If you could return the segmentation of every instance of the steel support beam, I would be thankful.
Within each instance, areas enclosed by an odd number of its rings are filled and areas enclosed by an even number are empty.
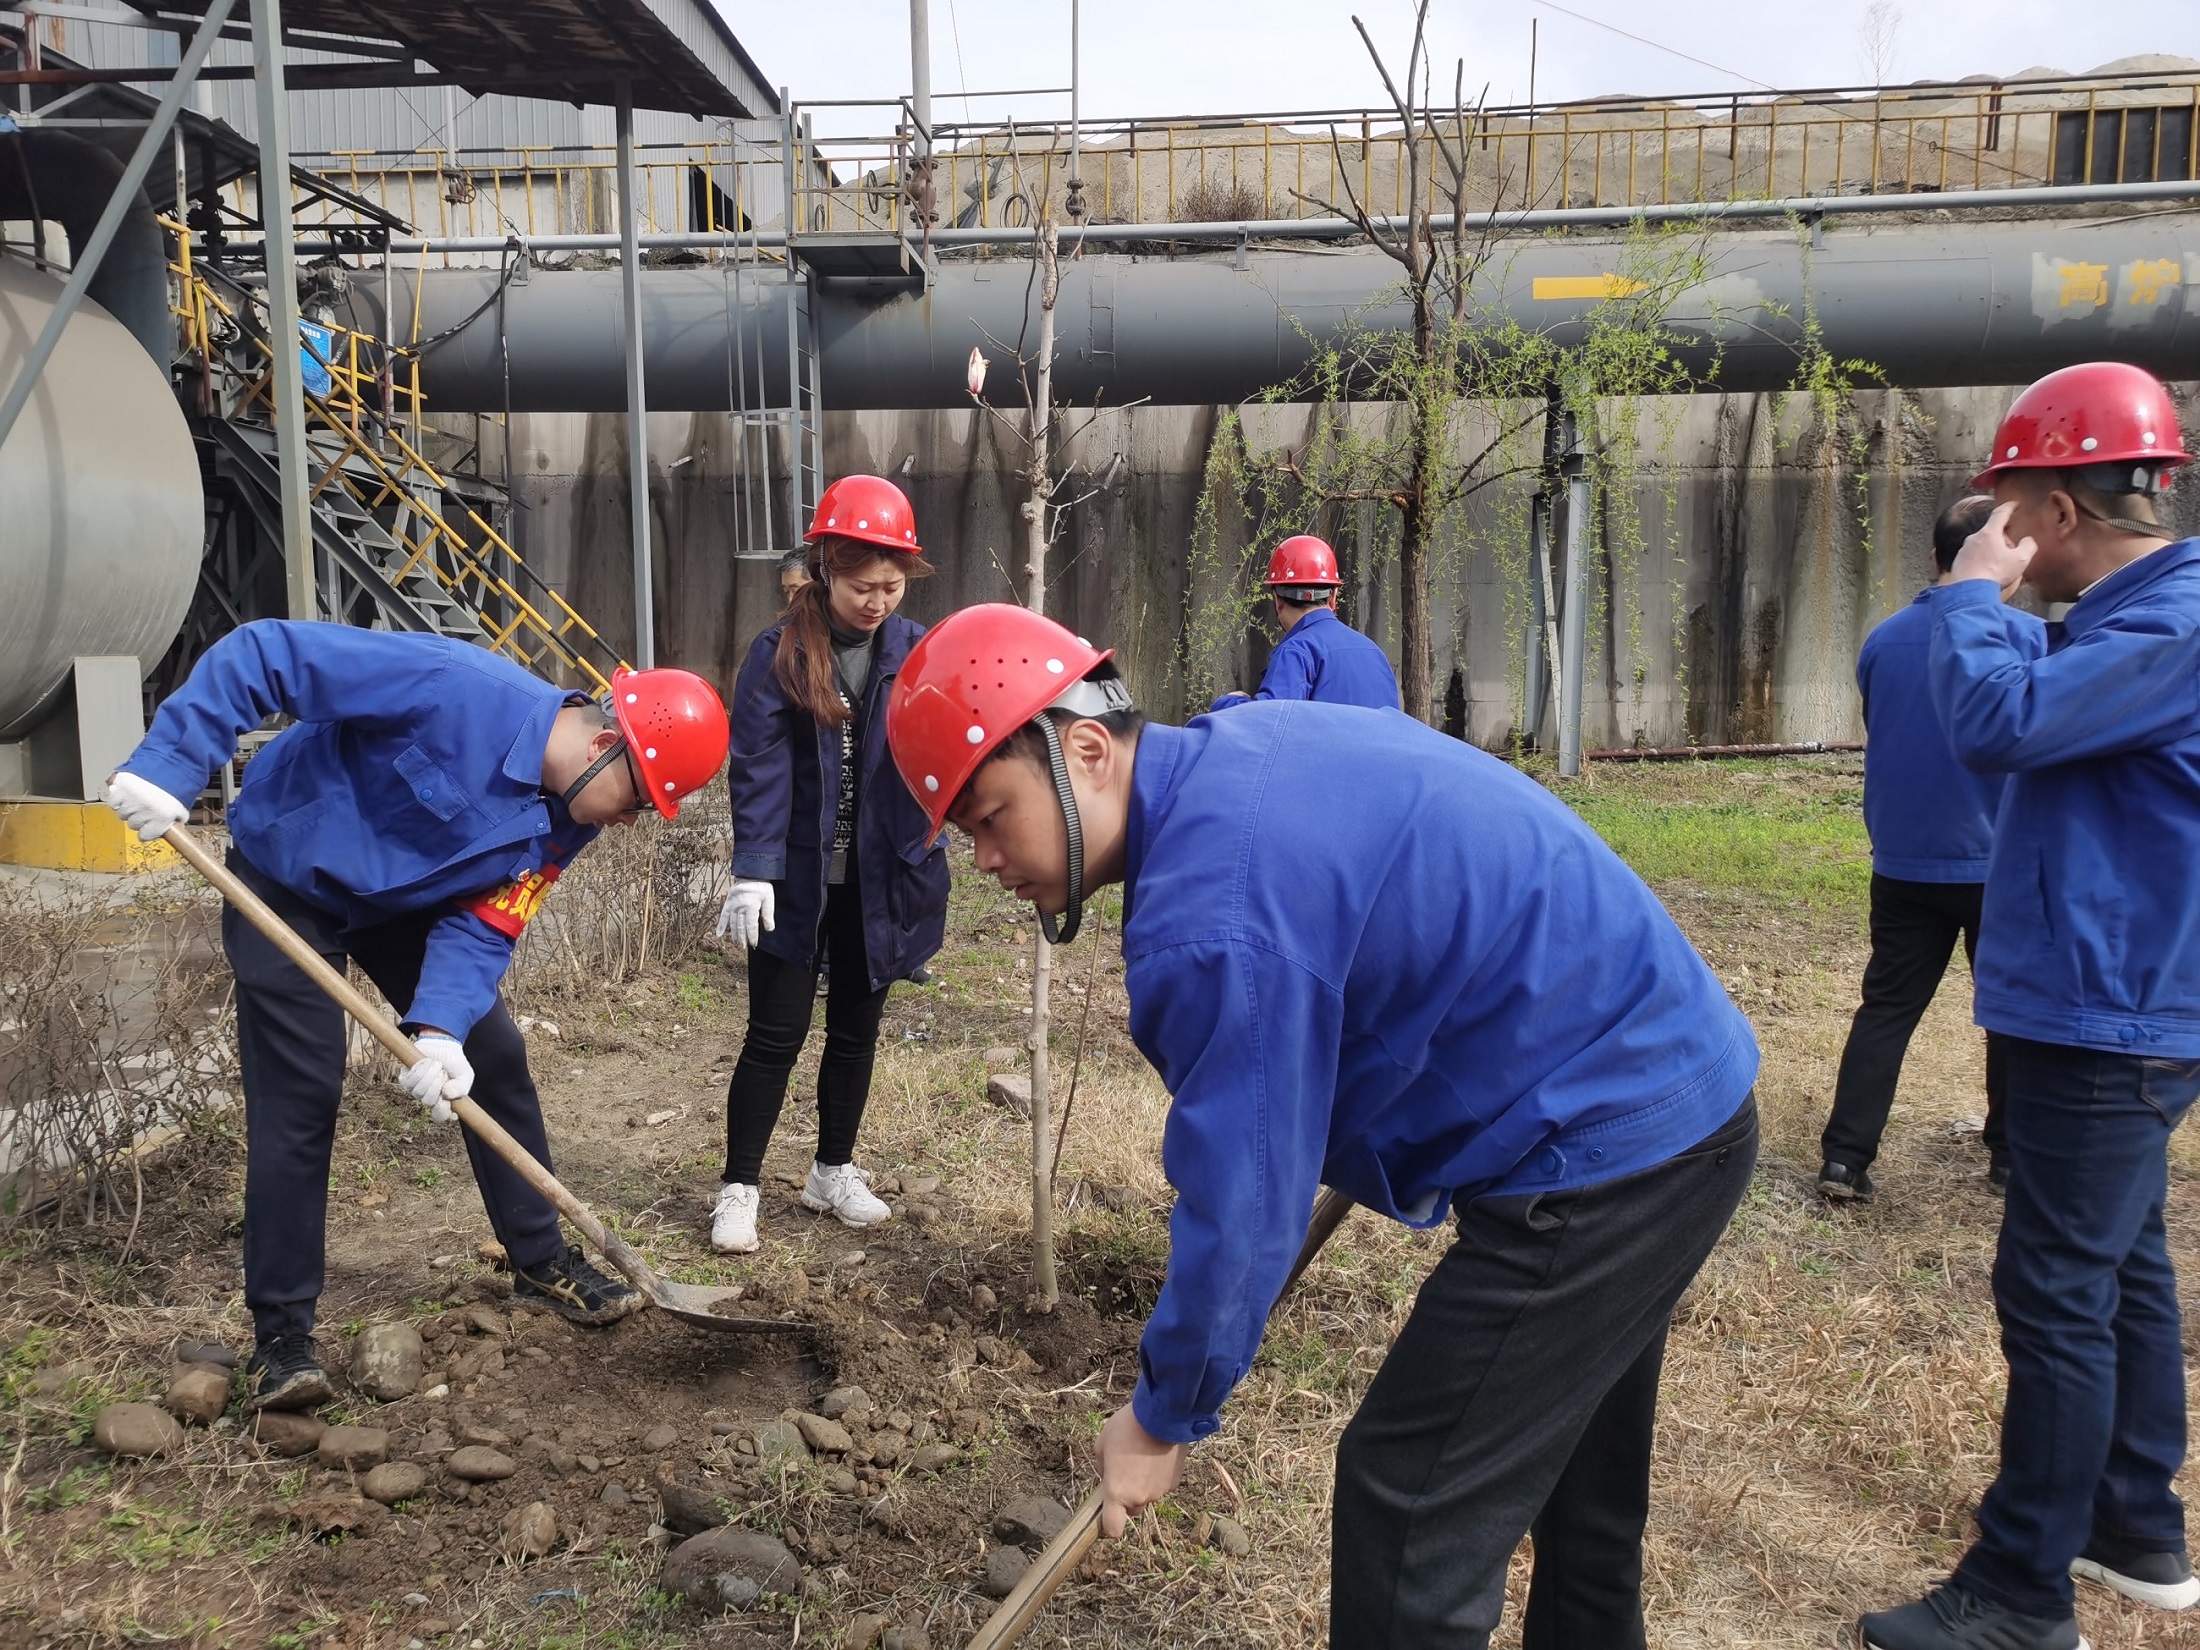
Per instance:
[[[259,158],[259,209],[264,228],[268,310],[280,482],[280,506],[288,615],[296,621],[319,617],[308,469],[294,223],[290,187],[291,171],[287,97],[280,0],[251,0]]]
[[[912,113],[915,126],[915,156],[920,161],[930,161],[933,149],[931,102],[931,60],[928,0],[910,0],[910,28],[912,63]]]
[[[145,128],[86,245],[72,248],[72,272],[42,331],[0,403],[0,445],[4,445],[36,387],[69,322],[81,304],[121,226],[167,140],[176,119],[235,0],[210,0],[208,12],[178,65],[159,106]]]
[[[1583,699],[1586,645],[1586,559],[1591,490],[1576,418],[1570,411],[1564,415],[1564,456],[1559,470],[1566,483],[1565,524],[1559,646],[1559,774],[1566,777],[1578,776],[1581,768]]]
[[[627,398],[631,536],[634,586],[635,662],[639,670],[654,667],[654,618],[646,391],[641,325],[640,253],[638,238],[638,177],[635,162],[631,83],[619,82],[615,115],[618,158],[623,341]]]

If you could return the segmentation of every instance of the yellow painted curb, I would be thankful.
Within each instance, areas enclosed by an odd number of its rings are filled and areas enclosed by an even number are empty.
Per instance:
[[[0,804],[0,863],[30,868],[108,873],[128,873],[172,869],[182,862],[166,843],[141,843],[112,810],[98,802],[32,801]]]

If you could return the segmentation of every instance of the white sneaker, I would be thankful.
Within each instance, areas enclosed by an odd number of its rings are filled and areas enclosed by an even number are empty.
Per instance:
[[[800,1195],[801,1202],[812,1210],[831,1213],[845,1225],[860,1229],[878,1224],[891,1218],[892,1209],[868,1190],[866,1173],[851,1163],[832,1167],[813,1162],[806,1185]]]
[[[758,1186],[727,1183],[721,1186],[712,1209],[711,1240],[714,1249],[731,1253],[752,1253],[758,1249],[757,1223],[760,1195]]]

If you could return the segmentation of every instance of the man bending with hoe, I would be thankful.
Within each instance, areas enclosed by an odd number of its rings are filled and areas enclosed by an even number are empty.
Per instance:
[[[354,959],[400,1013],[423,1058],[400,1078],[406,1093],[441,1123],[453,1119],[449,1101],[470,1095],[547,1168],[551,1157],[521,1034],[498,994],[517,939],[563,868],[605,826],[631,824],[645,806],[667,816],[719,771],[729,744],[724,706],[706,682],[680,669],[616,673],[608,707],[543,681],[484,649],[449,639],[313,623],[262,620],[223,637],[157,711],[149,735],[107,784],[106,800],[147,841],[176,824],[243,733],[279,713],[297,720],[259,753],[229,814],[231,869],[335,968]],[[224,908],[223,945],[234,971],[247,1138],[243,1269],[257,1343],[246,1369],[250,1408],[308,1408],[332,1396],[311,1337],[323,1281],[328,1174],[347,1054],[343,1012],[237,910]],[[510,1167],[469,1135],[465,1145],[495,1233],[511,1261],[516,1301],[590,1325],[615,1321],[641,1302],[565,1242],[554,1209]]]
[[[1312,703],[1253,703],[1176,728],[1145,724],[1105,655],[1020,607],[984,606],[951,615],[911,651],[888,714],[896,766],[936,825],[950,818],[973,836],[977,865],[1071,934],[1090,888],[1123,883],[1131,1033],[1173,1093],[1162,1157],[1176,1192],[1167,1280],[1142,1339],[1140,1381],[1098,1440],[1107,1534],[1168,1493],[1252,1361],[1323,1182],[1409,1226],[1460,1228],[1339,1446],[1333,1521],[1331,1644],[1485,1646],[1500,1617],[1508,1558],[1532,1525],[1537,1559],[1523,1642],[1532,1649],[1643,1646],[1640,1573],[1656,1395],[1669,1315],[1743,1195],[1757,1152],[1752,1031],[1646,886],[1560,801],[1504,764],[1394,712]]]

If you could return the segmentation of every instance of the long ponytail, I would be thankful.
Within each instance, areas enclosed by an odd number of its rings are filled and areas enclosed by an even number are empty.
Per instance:
[[[824,728],[838,728],[852,717],[842,698],[835,678],[830,622],[829,577],[853,577],[875,562],[888,561],[911,579],[929,575],[934,569],[920,556],[885,550],[870,542],[830,535],[809,544],[806,561],[810,579],[793,593],[781,618],[782,630],[774,660],[774,673],[785,692]]]

